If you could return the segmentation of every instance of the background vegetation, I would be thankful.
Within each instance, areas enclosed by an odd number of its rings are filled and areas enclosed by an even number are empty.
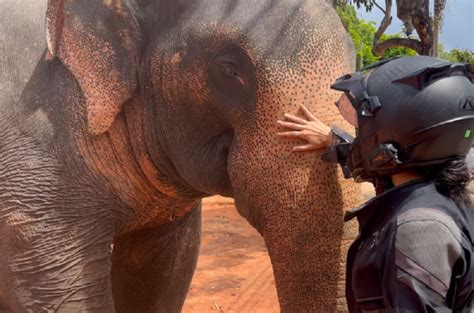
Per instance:
[[[335,7],[339,15],[343,24],[353,40],[356,52],[357,64],[357,69],[359,69],[376,62],[381,59],[396,56],[412,56],[417,54],[414,50],[400,47],[387,49],[381,58],[373,54],[373,39],[376,32],[376,23],[371,21],[365,21],[357,16],[355,6],[348,4],[344,4]],[[448,51],[445,50],[442,45],[438,45],[438,56],[452,62],[469,63],[474,64],[474,51],[455,49]],[[399,33],[394,35],[382,35],[381,41],[391,38],[410,38],[403,33]]]

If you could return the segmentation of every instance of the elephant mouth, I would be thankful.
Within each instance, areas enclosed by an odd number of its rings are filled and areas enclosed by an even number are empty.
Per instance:
[[[233,190],[230,178],[228,169],[229,159],[230,152],[232,148],[234,140],[234,129],[228,129],[222,133],[218,141],[216,146],[217,160],[215,171],[219,178],[217,189],[218,189],[218,194],[228,197],[233,197]]]
[[[194,149],[193,157],[198,175],[196,180],[192,179],[186,181],[196,190],[202,192],[209,196],[218,194],[227,197],[233,197],[233,189],[230,178],[228,168],[230,152],[232,148],[234,140],[234,129],[226,129],[208,140],[203,144]]]

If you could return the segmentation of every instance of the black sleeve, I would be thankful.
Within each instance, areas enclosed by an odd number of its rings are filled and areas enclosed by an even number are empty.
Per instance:
[[[383,277],[384,294],[389,300],[391,308],[386,312],[417,312],[421,313],[438,312],[453,312],[449,298],[452,279],[455,275],[454,268],[465,267],[465,254],[461,244],[462,236],[461,231],[449,216],[437,210],[420,208],[411,210],[399,216],[396,229],[395,239],[385,265],[385,273]]]

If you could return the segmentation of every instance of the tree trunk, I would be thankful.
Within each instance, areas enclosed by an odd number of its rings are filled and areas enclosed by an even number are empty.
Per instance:
[[[429,0],[419,0],[415,1],[411,0],[397,0],[397,15],[404,23],[408,33],[415,29],[420,39],[421,49],[417,53],[424,55],[432,55],[433,51],[433,34],[432,21],[429,10]]]
[[[446,0],[434,0],[434,9],[433,30],[433,56],[436,57],[438,56],[438,52],[439,38],[441,28],[442,16],[443,11],[446,3]]]

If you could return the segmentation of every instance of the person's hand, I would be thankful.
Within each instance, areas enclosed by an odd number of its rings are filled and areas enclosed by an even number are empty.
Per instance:
[[[277,133],[278,136],[289,138],[298,138],[307,141],[306,144],[293,147],[292,151],[310,151],[325,148],[331,144],[331,128],[326,125],[318,119],[303,105],[301,105],[301,109],[307,119],[297,117],[290,114],[285,114],[285,121],[278,120],[277,123],[282,126],[291,130]]]

